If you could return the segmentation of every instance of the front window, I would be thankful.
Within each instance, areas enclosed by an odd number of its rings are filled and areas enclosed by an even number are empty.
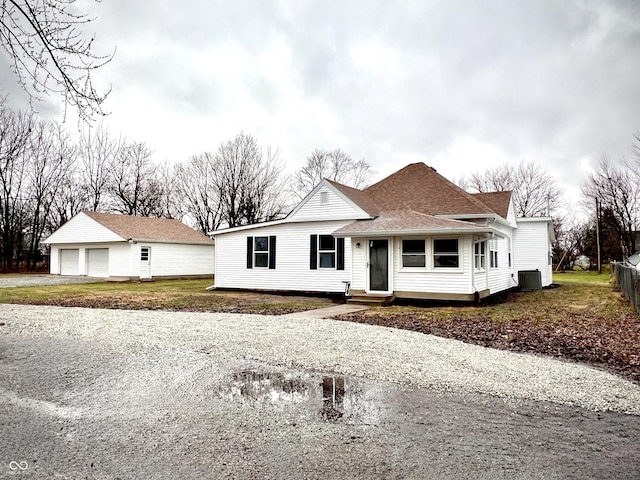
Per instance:
[[[254,237],[254,263],[255,267],[260,268],[268,268],[269,250],[269,246],[268,237],[264,236]]]
[[[474,265],[476,270],[485,270],[485,247],[486,243],[484,242],[474,243]]]
[[[319,246],[318,250],[319,262],[319,268],[329,268],[333,269],[336,265],[336,243],[335,238],[331,235],[319,235]]]
[[[459,252],[458,239],[435,239],[433,242],[433,249],[434,267],[439,268],[459,268]]]
[[[426,267],[426,259],[425,240],[402,240],[402,267]]]

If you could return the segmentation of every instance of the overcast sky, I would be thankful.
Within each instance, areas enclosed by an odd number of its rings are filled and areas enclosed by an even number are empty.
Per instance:
[[[186,2],[155,0],[106,0],[101,3],[81,1],[98,19],[88,26],[96,35],[95,48],[99,53],[116,49],[114,60],[95,75],[97,84],[113,87],[105,108],[111,113],[104,122],[112,133],[148,143],[158,161],[183,161],[193,154],[212,150],[241,131],[255,135],[263,146],[280,147],[281,156],[291,170],[301,166],[313,148],[340,148],[356,159],[365,158],[378,172],[376,180],[412,162],[423,161],[450,179],[508,162],[536,161],[554,175],[563,187],[576,192],[585,174],[605,154],[614,159],[626,154],[640,125],[640,1],[525,0],[439,1],[343,1],[193,0]],[[0,73],[3,89],[10,91],[13,104],[22,101],[5,71]],[[55,107],[40,105],[43,116]]]

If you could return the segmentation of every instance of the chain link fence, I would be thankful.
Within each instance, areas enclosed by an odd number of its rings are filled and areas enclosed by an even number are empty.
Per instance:
[[[618,286],[624,295],[636,309],[640,314],[640,272],[637,268],[624,265],[621,263],[611,263],[616,280]]]

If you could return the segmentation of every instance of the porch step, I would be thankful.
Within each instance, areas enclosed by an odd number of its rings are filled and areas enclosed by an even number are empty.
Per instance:
[[[372,306],[383,306],[391,304],[395,300],[395,296],[393,294],[389,295],[362,294],[361,294],[355,294],[347,300],[347,303],[352,304]]]

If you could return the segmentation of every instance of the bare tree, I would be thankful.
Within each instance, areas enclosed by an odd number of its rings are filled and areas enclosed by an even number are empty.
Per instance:
[[[140,142],[129,143],[125,141],[119,145],[109,176],[107,190],[110,194],[111,210],[127,215],[152,216],[162,216],[162,202],[163,188],[158,175],[157,166],[153,163],[151,158],[152,152],[144,143]]]
[[[5,101],[0,101],[0,233],[1,237],[0,252],[0,263],[3,267],[11,269],[18,266],[20,253],[23,247],[25,219],[27,214],[24,195],[27,167],[25,153],[31,129],[34,122],[34,115],[21,112],[15,112],[6,107]]]
[[[167,161],[156,165],[156,181],[159,187],[159,202],[157,206],[158,210],[157,214],[159,217],[176,219],[181,220],[184,218],[183,198],[181,194],[175,177],[176,169],[175,165]]]
[[[516,167],[506,164],[487,170],[483,173],[477,172],[472,173],[468,178],[464,177],[458,181],[467,187],[471,190],[483,193],[497,191],[511,191],[516,215],[523,217],[531,217],[548,216],[553,212],[561,196],[561,191],[553,177],[541,167],[534,162],[521,163]]]
[[[354,160],[339,148],[331,151],[319,149],[315,149],[308,157],[305,165],[293,175],[291,190],[296,197],[302,199],[324,178],[359,189],[364,188],[368,185],[374,173],[370,164],[363,159]]]
[[[585,198],[585,207],[592,211],[595,206],[596,198],[600,203],[603,211],[610,211],[616,222],[611,222],[616,230],[623,248],[623,255],[630,255],[636,251],[636,232],[640,227],[640,177],[631,169],[624,166],[614,166],[607,157],[603,157],[599,163],[597,170],[588,177],[582,188],[582,192]]]
[[[241,133],[233,139],[220,145],[214,157],[214,174],[213,185],[219,196],[222,220],[230,227],[255,223],[274,219],[283,213],[283,200],[284,180],[282,176],[283,168],[279,160],[279,152],[268,147],[265,152],[253,136]]]
[[[79,172],[85,206],[83,208],[93,211],[98,211],[106,208],[105,196],[108,192],[110,176],[115,164],[122,140],[112,138],[104,127],[101,125],[94,129],[90,127],[83,131],[80,140],[80,168]]]
[[[574,265],[578,256],[585,253],[585,247],[590,227],[589,223],[579,220],[574,214],[568,214],[560,217],[554,217],[553,222],[554,230],[556,241],[553,247],[554,264],[561,270]]]
[[[219,193],[215,182],[216,170],[215,157],[211,154],[207,152],[192,157],[184,164],[176,165],[174,173],[176,188],[184,214],[200,232],[207,233],[218,229],[222,221],[222,211]]]
[[[40,258],[40,243],[46,233],[52,233],[52,223],[55,229],[56,220],[52,217],[54,200],[60,193],[69,176],[72,166],[76,159],[77,150],[66,131],[58,124],[42,121],[35,122],[30,133],[28,147],[26,151],[28,165],[26,191],[27,197],[25,202],[29,215],[26,219],[26,235],[28,240],[27,251],[27,267],[35,269]]]
[[[19,84],[33,99],[41,100],[43,96],[52,94],[61,95],[65,104],[77,107],[80,118],[89,119],[96,114],[104,115],[102,105],[109,92],[100,94],[94,89],[91,78],[91,73],[111,60],[113,55],[99,55],[94,53],[93,48],[94,38],[85,38],[80,29],[95,19],[79,13],[75,7],[75,0],[47,0],[29,1],[5,0],[0,3],[0,42],[12,61],[12,69]]]

